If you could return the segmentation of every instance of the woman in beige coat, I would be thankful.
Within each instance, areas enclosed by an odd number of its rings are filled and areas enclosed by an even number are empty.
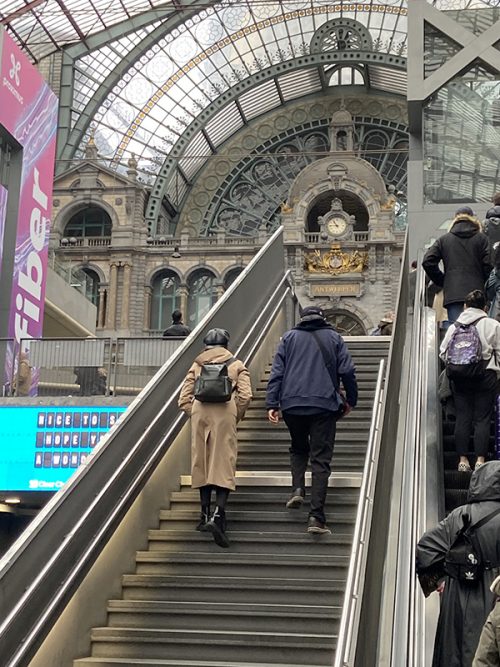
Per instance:
[[[252,397],[252,391],[249,372],[241,361],[232,358],[231,352],[227,350],[230,335],[223,329],[211,329],[204,338],[205,349],[195,360],[188,372],[180,392],[179,407],[191,417],[192,469],[192,487],[200,489],[201,520],[197,527],[198,530],[211,532],[218,546],[229,547],[229,542],[225,534],[225,508],[230,491],[235,490],[235,477],[237,453],[237,432],[236,425],[243,417]],[[200,375],[203,364],[228,362],[227,371],[233,387],[232,397],[228,402],[214,403],[200,402],[194,398],[195,379]],[[210,508],[212,489],[216,495],[216,508],[210,519]]]

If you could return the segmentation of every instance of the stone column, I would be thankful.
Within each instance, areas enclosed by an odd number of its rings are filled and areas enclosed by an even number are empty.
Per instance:
[[[105,325],[105,287],[101,285],[99,288],[99,304],[98,309],[97,328],[103,328]]]
[[[225,291],[224,285],[222,281],[218,281],[215,283],[216,295],[217,300],[219,300],[223,295]]]
[[[110,273],[108,297],[106,328],[111,329],[115,329],[116,323],[116,312],[117,290],[117,274],[118,268],[117,263],[112,262],[110,266]]]
[[[188,310],[188,298],[189,290],[186,284],[181,284],[178,289],[178,293],[180,297],[180,310],[183,316],[183,321],[186,322],[188,317],[187,308]]]
[[[152,292],[152,288],[150,285],[146,285],[144,289],[145,298],[144,301],[144,317],[143,326],[144,330],[151,329],[150,320],[151,310]]]
[[[129,263],[125,263],[123,267],[123,296],[122,301],[121,324],[121,329],[128,329],[129,325],[130,296],[131,272],[132,267]]]

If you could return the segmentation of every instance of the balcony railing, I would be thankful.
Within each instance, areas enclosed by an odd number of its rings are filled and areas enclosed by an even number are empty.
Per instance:
[[[111,237],[76,237],[66,238],[66,237],[61,239],[59,243],[60,247],[68,248],[75,247],[106,247],[111,245]]]
[[[320,232],[316,232],[314,233],[305,233],[305,242],[309,244],[316,243],[314,244],[325,243],[328,242],[320,238]],[[367,242],[369,239],[369,231],[354,231],[354,242]]]

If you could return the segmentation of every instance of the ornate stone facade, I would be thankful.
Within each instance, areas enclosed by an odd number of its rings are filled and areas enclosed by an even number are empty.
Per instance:
[[[148,193],[137,179],[136,162],[131,158],[127,176],[121,176],[98,163],[96,148],[90,142],[85,159],[56,179],[54,191],[54,220],[50,243],[60,261],[82,269],[93,276],[95,289],[93,294],[98,310],[97,332],[101,335],[155,335],[170,322],[170,311],[179,306],[188,324],[193,325],[247,264],[272,231],[271,224],[257,224],[244,235],[218,224],[203,236],[203,220],[212,214],[218,201],[214,194],[228,176],[225,166],[200,175],[183,209],[176,235],[149,236],[144,216]],[[355,124],[347,107],[358,101],[347,99],[346,103],[339,102],[331,123],[324,125],[325,142],[331,137],[331,151],[326,143],[321,153],[304,162],[282,197],[275,202],[275,222],[284,226],[287,261],[295,276],[298,296],[302,305],[320,302],[334,323],[346,333],[364,333],[372,328],[383,314],[394,307],[402,237],[394,228],[396,199],[395,188],[388,192],[384,179],[373,165],[360,157],[355,144]],[[110,222],[109,231],[95,237],[84,231],[73,237],[75,215],[85,217],[87,211],[100,211]],[[267,117],[252,130],[259,136],[270,121]],[[239,139],[249,151],[248,129]],[[237,162],[229,160],[227,167],[228,172]],[[195,221],[192,216],[196,207],[200,214]],[[210,177],[215,182],[204,190]],[[315,110],[318,115],[325,113],[325,108]]]

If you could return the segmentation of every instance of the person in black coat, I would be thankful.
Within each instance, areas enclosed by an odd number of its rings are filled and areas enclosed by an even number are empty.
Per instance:
[[[469,207],[462,207],[457,211],[450,231],[437,239],[424,255],[423,266],[426,273],[435,285],[444,287],[444,306],[448,312],[448,320],[453,323],[462,312],[466,295],[474,290],[482,290],[491,270],[489,241],[487,237],[481,231],[481,224]],[[444,273],[439,267],[441,261],[444,266]]]
[[[444,575],[444,559],[458,532],[464,524],[464,515],[468,515],[473,524],[500,508],[500,461],[490,461],[475,470],[471,477],[467,504],[455,509],[434,528],[426,532],[417,544],[416,557],[416,569],[424,592],[428,595],[431,591],[441,589],[444,583],[434,649],[432,667],[471,667],[483,626],[492,608],[494,596],[490,589],[491,583],[499,573],[500,555],[500,513],[493,517],[475,532],[484,562],[488,560],[492,569],[484,569],[482,579],[474,583],[464,582]]]
[[[487,211],[484,223],[484,232],[488,238],[490,243],[490,247],[493,248],[494,244],[500,241],[500,193],[496,193],[492,198],[493,206]]]
[[[180,310],[174,310],[172,313],[172,323],[163,333],[163,337],[184,337],[188,336],[191,332],[190,328],[183,324],[182,319],[182,314]]]

